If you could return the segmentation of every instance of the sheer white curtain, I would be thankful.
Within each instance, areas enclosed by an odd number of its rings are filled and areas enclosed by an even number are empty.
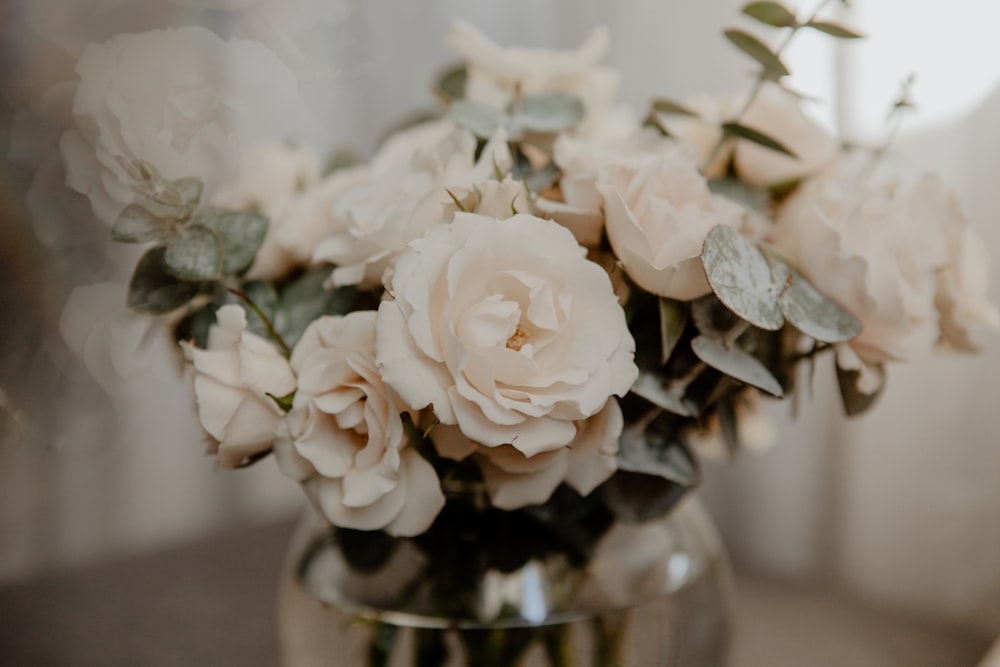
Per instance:
[[[876,412],[850,424],[841,417],[833,377],[821,372],[796,421],[777,408],[782,444],[764,456],[707,468],[705,494],[739,564],[781,575],[828,578],[887,603],[992,630],[1000,629],[1000,413],[995,407],[1000,341],[992,341],[983,356],[890,369],[889,387]],[[176,0],[172,3],[109,0],[71,5],[47,0],[20,6],[17,51],[49,57],[42,74],[55,81],[52,68],[67,70],[82,43],[120,32],[199,22],[221,33],[259,40],[273,49],[300,79],[304,97],[324,123],[311,140],[324,149],[347,145],[365,154],[391,125],[429,103],[427,76],[453,60],[439,40],[452,16],[467,17],[501,43],[565,48],[579,43],[596,25],[607,24],[613,37],[609,62],[622,69],[622,99],[639,108],[655,93],[682,99],[697,92],[722,93],[741,90],[750,68],[722,38],[721,28],[737,21],[739,0],[619,2],[559,0],[397,2],[393,0],[322,2],[318,0]],[[79,436],[80,409],[62,427],[67,445],[61,453],[36,450],[3,453],[2,481],[23,480],[0,492],[11,498],[0,518],[0,572],[9,577],[53,564],[157,545],[249,518],[290,512],[301,503],[298,492],[267,464],[239,473],[217,472],[202,455],[188,397],[176,372],[143,375],[115,403],[106,445],[73,454],[73,435]],[[1000,111],[1000,96],[973,108],[998,81],[997,57],[988,58],[990,10],[965,0],[961,35],[934,14],[941,4],[858,0],[855,20],[876,33],[870,45],[836,47],[821,35],[806,35],[787,55],[798,88],[831,102],[822,118],[854,136],[873,137],[899,82],[913,69],[929,69],[916,88],[918,102],[927,94],[928,112],[898,144],[922,163],[941,170],[961,194],[993,257],[1000,257],[1000,230],[993,220],[1000,198],[994,180],[1000,169],[1000,131],[991,124]],[[4,94],[14,111],[23,111],[32,95],[10,84]]]

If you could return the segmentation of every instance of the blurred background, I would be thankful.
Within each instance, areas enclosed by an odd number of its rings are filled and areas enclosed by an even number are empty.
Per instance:
[[[412,113],[433,105],[428,78],[455,60],[440,40],[451,17],[465,16],[502,44],[569,49],[605,23],[613,35],[609,63],[622,71],[621,99],[639,110],[656,94],[679,98],[741,91],[751,76],[748,62],[727,44],[722,28],[741,23],[738,1],[8,0],[0,5],[0,586],[195,539],[228,527],[293,516],[305,506],[300,491],[266,462],[241,472],[217,471],[205,448],[177,359],[164,354],[164,339],[157,331],[121,315],[127,268],[136,256],[109,246],[108,231],[91,213],[89,199],[67,187],[58,147],[73,122],[70,105],[75,62],[87,43],[105,41],[117,34],[199,24],[228,39],[252,40],[268,49],[275,74],[296,82],[297,98],[256,100],[270,114],[256,120],[274,137],[314,145],[321,152],[347,147],[368,155],[387,130]],[[763,455],[744,455],[733,464],[708,464],[702,493],[740,570],[838,587],[890,608],[969,628],[988,637],[1000,633],[1000,334],[989,340],[981,356],[936,358],[892,369],[878,410],[848,422],[841,409],[832,373],[820,373],[794,419],[787,405],[772,406],[781,442]],[[796,40],[785,59],[793,71],[793,86],[821,100],[814,114],[847,141],[878,142],[885,137],[887,113],[905,77],[917,74],[913,97],[918,109],[906,119],[896,150],[929,169],[939,170],[958,193],[992,257],[1000,257],[1000,5],[971,0],[860,0],[834,9],[841,19],[872,36],[859,44],[808,34]],[[255,95],[267,85],[244,85],[241,110],[253,117]],[[217,63],[221,75],[243,80],[238,61]],[[991,294],[1000,298],[1000,272],[993,272]]]

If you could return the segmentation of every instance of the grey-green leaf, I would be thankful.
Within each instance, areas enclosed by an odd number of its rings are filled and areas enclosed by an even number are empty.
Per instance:
[[[275,288],[271,283],[260,280],[247,281],[241,285],[241,291],[270,321],[274,321],[278,305],[278,294]],[[245,310],[247,319],[247,329],[263,338],[269,338],[270,334],[265,323],[257,312],[241,299],[237,302]]]
[[[675,101],[664,98],[658,98],[653,100],[652,105],[653,109],[661,113],[672,115],[680,115],[684,116],[697,117],[698,113]]]
[[[799,157],[783,144],[772,137],[750,127],[734,122],[730,122],[722,124],[722,130],[726,135],[744,139],[794,158]]]
[[[437,79],[437,89],[446,97],[452,100],[457,100],[465,97],[465,91],[468,75],[467,69],[464,63],[447,68]]]
[[[178,200],[177,205],[186,213],[185,217],[189,216],[196,208],[201,199],[204,183],[200,178],[192,177],[178,179],[170,182],[169,189],[176,193]]]
[[[810,21],[804,26],[840,39],[854,39],[865,38],[864,34],[844,25],[827,21]]]
[[[778,280],[784,283],[778,299],[782,312],[789,322],[805,334],[820,342],[835,343],[847,341],[861,333],[862,325],[857,319],[824,296],[803,277],[779,260],[775,260],[775,272]]]
[[[789,71],[778,55],[759,39],[750,33],[737,29],[729,29],[724,32],[725,37],[734,45],[759,63],[765,71],[777,78],[789,75]]]
[[[685,487],[690,487],[698,484],[699,476],[697,465],[684,448],[679,443],[661,442],[659,438],[651,441],[642,424],[631,424],[624,429],[620,439],[620,446],[617,456],[618,469],[625,471],[657,476]]]
[[[661,338],[661,364],[666,364],[680,339],[690,317],[690,311],[684,303],[673,299],[660,297],[659,302],[659,307]]]
[[[771,195],[768,190],[752,186],[736,178],[726,177],[707,181],[711,192],[741,204],[752,211],[763,212],[770,203]]]
[[[279,306],[273,320],[276,329],[289,346],[295,345],[308,325],[322,315],[345,314],[356,308],[358,293],[354,287],[343,287],[331,290],[325,288],[324,284],[330,274],[329,267],[313,269],[285,285],[281,292]]]
[[[842,401],[847,416],[858,416],[872,407],[884,388],[886,377],[884,367],[880,365],[873,368],[879,376],[879,386],[871,393],[862,392],[858,386],[861,375],[861,371],[844,369],[838,364],[836,370]]]
[[[696,406],[672,389],[657,375],[640,369],[639,375],[629,391],[657,406],[674,414],[686,417],[692,417],[697,416],[698,411]]]
[[[112,227],[111,236],[114,241],[130,243],[142,243],[166,240],[170,235],[172,230],[169,221],[155,216],[145,208],[137,204],[130,204],[120,214]]]
[[[743,7],[742,13],[755,19],[765,24],[776,27],[791,27],[797,25],[797,20],[793,12],[778,2],[752,2]]]
[[[165,246],[158,246],[146,252],[138,263],[130,281],[127,302],[128,306],[140,312],[150,314],[160,314],[172,311],[186,304],[201,291],[202,285],[198,283],[181,281],[166,271],[164,258]]]
[[[448,116],[465,127],[478,137],[486,139],[492,138],[498,129],[507,123],[506,115],[500,111],[465,99],[460,99],[453,102],[448,109]]]
[[[777,290],[770,267],[761,251],[733,228],[719,224],[711,230],[706,238],[701,258],[709,284],[722,303],[734,313],[755,326],[767,330],[779,330],[784,321],[777,297]]]
[[[220,241],[223,259],[222,272],[226,275],[236,275],[250,267],[265,237],[268,226],[268,218],[260,213],[249,211],[229,211],[213,208],[206,208],[198,212],[194,219],[195,223],[212,229]]]
[[[755,357],[735,345],[729,346],[715,339],[704,336],[699,336],[691,341],[691,347],[696,356],[707,365],[740,381],[758,388],[779,398],[783,396],[783,390],[779,382],[767,368]]]
[[[178,235],[167,244],[164,259],[166,270],[178,279],[189,281],[214,280],[221,276],[222,262],[222,250],[216,234],[210,229],[201,225],[193,224],[182,229]]]
[[[550,134],[571,128],[580,122],[584,116],[584,109],[580,99],[573,95],[558,93],[546,93],[526,96],[522,99],[520,108],[513,116],[512,122],[515,128],[541,134]]]

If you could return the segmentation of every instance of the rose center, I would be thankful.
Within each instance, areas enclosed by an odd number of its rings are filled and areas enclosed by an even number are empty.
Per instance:
[[[506,342],[506,348],[516,351],[520,351],[525,343],[527,342],[529,336],[528,332],[519,325],[518,325],[513,335],[510,336]]]

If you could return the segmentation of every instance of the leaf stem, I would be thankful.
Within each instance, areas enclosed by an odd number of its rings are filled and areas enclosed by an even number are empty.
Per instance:
[[[283,355],[287,358],[291,358],[291,351],[287,344],[275,328],[271,320],[255,302],[243,291],[235,288],[229,288],[228,291],[236,296],[244,302],[262,321],[269,335],[272,339],[279,347]]]
[[[780,57],[797,33],[806,25],[816,19],[819,15],[833,0],[822,0],[806,21],[797,23],[789,27],[789,31],[775,51],[775,55]],[[762,66],[749,93],[740,110],[728,123],[739,123],[757,97],[763,87],[764,83],[768,80],[767,72]],[[732,138],[728,133],[723,132],[704,161],[701,168],[702,173],[706,172]]]

